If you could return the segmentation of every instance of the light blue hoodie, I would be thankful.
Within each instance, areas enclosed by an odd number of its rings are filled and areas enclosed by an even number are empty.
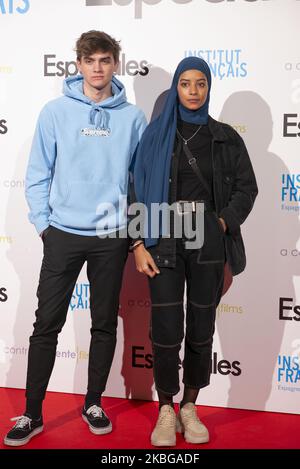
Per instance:
[[[30,208],[29,219],[35,226],[39,234],[50,225],[62,230],[72,233],[91,236],[114,232],[125,227],[127,223],[127,213],[121,201],[127,198],[129,167],[137,145],[146,126],[146,120],[143,112],[134,105],[127,102],[124,85],[113,76],[112,83],[112,96],[97,104],[83,94],[83,76],[68,77],[64,82],[64,96],[47,103],[40,113],[32,145],[26,176],[25,192],[27,201]],[[115,210],[108,213],[103,204],[113,204]]]

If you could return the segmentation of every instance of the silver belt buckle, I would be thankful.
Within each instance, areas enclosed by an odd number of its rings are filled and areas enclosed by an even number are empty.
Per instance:
[[[177,200],[176,206],[178,215],[182,216],[185,213],[184,210],[181,210],[181,204],[182,204],[186,201],[180,201],[182,200],[178,201]]]
[[[196,210],[196,202],[194,201],[189,201],[179,200],[181,201],[177,201],[176,205],[177,207],[177,211],[178,215],[185,215],[183,214],[193,211],[191,212],[195,212]],[[192,204],[192,210],[186,210],[188,211],[183,210],[179,210],[179,206],[182,206],[179,204]]]

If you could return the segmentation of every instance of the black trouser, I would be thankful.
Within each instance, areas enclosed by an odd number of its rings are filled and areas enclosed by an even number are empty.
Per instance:
[[[221,298],[223,283],[225,255],[223,230],[215,213],[207,210],[204,217],[204,243],[199,256],[199,249],[185,249],[183,239],[176,239],[176,268],[170,268],[160,267],[160,274],[149,280],[152,305],[151,324],[150,333],[152,341],[154,378],[157,391],[174,396],[179,390],[179,369],[180,363],[179,354],[184,334],[184,310],[183,303],[185,280],[187,287],[185,345],[183,367],[183,381],[185,386],[197,389],[203,388],[209,384],[210,380],[213,336],[215,328],[215,322],[216,308]]]
[[[88,373],[88,390],[102,393],[105,388],[114,354],[116,342],[116,333],[120,291],[124,266],[126,261],[128,250],[128,239],[112,238],[100,238],[96,236],[84,236],[71,234],[51,226],[44,239],[44,254],[37,293],[38,301],[38,307],[29,349],[26,392],[26,398],[43,400],[55,361],[58,334],[64,325],[74,286],[85,261],[87,261],[87,274],[90,285],[90,306],[92,323]]]

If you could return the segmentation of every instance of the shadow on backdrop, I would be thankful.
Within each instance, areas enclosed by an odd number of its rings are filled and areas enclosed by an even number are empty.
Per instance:
[[[245,272],[235,278],[230,291],[230,299],[239,298],[242,314],[222,313],[218,315],[217,326],[223,357],[230,361],[239,360],[242,372],[238,377],[229,374],[230,384],[227,407],[240,407],[252,409],[263,410],[272,390],[272,380],[283,337],[286,321],[279,321],[279,296],[294,296],[293,275],[299,275],[299,263],[292,265],[289,259],[283,258],[280,253],[284,247],[295,248],[299,237],[299,222],[297,212],[282,212],[281,207],[281,175],[290,173],[282,158],[269,150],[273,136],[273,122],[269,105],[261,96],[251,91],[242,91],[232,94],[224,103],[219,120],[234,125],[241,126],[241,134],[246,144],[256,175],[259,191],[253,210],[242,228],[246,248],[247,264]],[[226,304],[226,298],[222,298],[221,303]],[[277,327],[272,327],[277,320]]]

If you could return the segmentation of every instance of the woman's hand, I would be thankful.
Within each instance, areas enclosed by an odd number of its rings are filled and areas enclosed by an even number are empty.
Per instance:
[[[157,274],[161,273],[160,272],[153,259],[151,255],[144,246],[143,242],[134,249],[135,262],[136,264],[136,269],[140,272],[145,274],[152,278]]]
[[[220,221],[224,231],[225,233],[227,229],[227,226],[223,218],[219,218]]]

